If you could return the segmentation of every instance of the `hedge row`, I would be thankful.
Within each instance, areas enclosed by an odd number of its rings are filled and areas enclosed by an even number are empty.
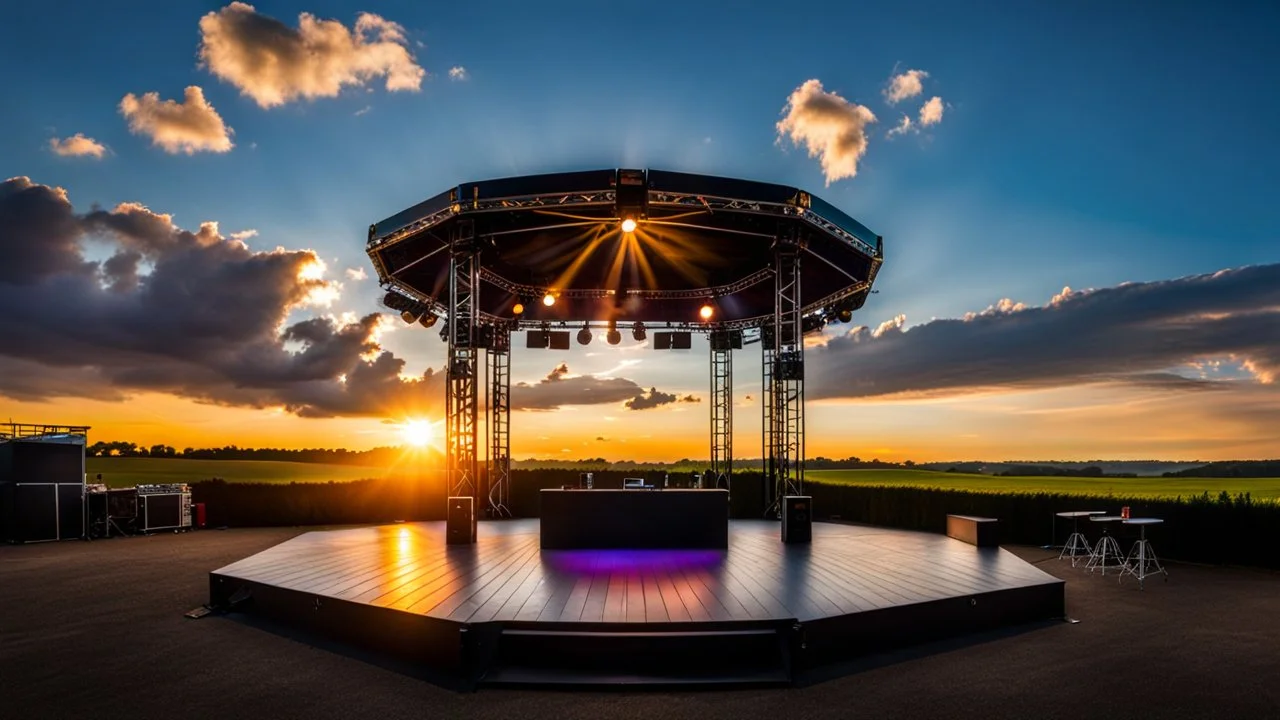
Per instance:
[[[1188,500],[1166,500],[1039,493],[1002,494],[902,487],[877,487],[811,483],[805,489],[814,499],[815,518],[844,520],[911,530],[944,532],[947,513],[999,517],[1002,543],[1029,545],[1061,544],[1070,531],[1069,522],[1054,518],[1056,512],[1094,509],[1117,515],[1122,506],[1129,506],[1133,516],[1160,517],[1166,522],[1147,531],[1159,557],[1197,562],[1280,568],[1280,554],[1270,533],[1280,527],[1280,503],[1254,501],[1248,496],[1206,495]],[[338,483],[248,484],[209,480],[193,485],[193,502],[205,503],[210,526],[282,526],[443,520],[446,492],[441,483],[428,481],[372,480]],[[513,470],[509,507],[515,517],[538,517],[539,490],[578,484],[578,473],[564,470]],[[760,473],[742,473],[732,476],[731,517],[756,518],[764,516],[763,478]],[[593,474],[594,488],[621,488],[624,478],[638,474],[602,470]],[[1137,532],[1111,524],[1108,529],[1121,535],[1125,550]],[[1087,521],[1080,527],[1093,539],[1100,529]],[[661,485],[664,477],[660,473],[643,476],[652,484]],[[671,476],[671,486],[686,486],[687,476]]]

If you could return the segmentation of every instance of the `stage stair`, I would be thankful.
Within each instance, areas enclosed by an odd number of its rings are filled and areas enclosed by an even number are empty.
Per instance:
[[[516,623],[506,624],[493,638],[492,654],[478,682],[483,685],[781,685],[792,683],[791,647],[794,623],[774,621],[720,628],[699,625],[697,630],[681,630],[677,624],[656,631],[653,626],[633,627],[614,625],[585,629],[581,627],[548,629],[545,625],[526,627]]]

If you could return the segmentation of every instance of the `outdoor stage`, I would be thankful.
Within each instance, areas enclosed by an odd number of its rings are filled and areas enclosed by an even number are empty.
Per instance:
[[[1064,583],[1004,550],[975,547],[942,535],[815,522],[812,545],[783,545],[776,521],[730,520],[728,550],[540,550],[538,520],[482,521],[477,544],[446,545],[444,522],[434,522],[310,532],[210,573],[211,604],[264,615],[276,621],[419,663],[467,685],[514,683],[788,683],[807,667],[932,639],[1064,616]]]

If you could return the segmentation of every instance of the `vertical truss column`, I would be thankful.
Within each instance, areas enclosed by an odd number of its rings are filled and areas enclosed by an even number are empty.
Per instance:
[[[764,480],[762,486],[763,504],[767,516],[776,504],[774,499],[776,479],[773,450],[773,396],[772,371],[776,355],[774,345],[774,331],[772,325],[765,325],[762,329],[761,337],[762,359],[761,407],[762,415],[761,429],[762,433],[761,455]]]
[[[489,386],[487,410],[488,420],[487,425],[489,440],[488,477],[489,487],[487,511],[492,518],[511,517],[512,513],[507,505],[510,495],[510,351],[511,329],[504,325],[495,325],[490,328],[491,334],[488,350]]]
[[[711,420],[711,469],[717,480],[722,475],[728,478],[732,471],[733,410],[732,387],[732,347],[727,333],[713,334],[711,338],[711,396],[710,400]]]
[[[461,222],[451,238],[451,269],[449,281],[447,386],[446,395],[446,409],[447,487],[451,496],[473,497],[473,508],[478,509],[477,445],[478,345],[478,302],[479,270],[473,224]]]
[[[772,437],[770,452],[773,468],[773,498],[767,512],[781,510],[781,497],[801,493],[803,489],[804,461],[804,352],[801,322],[801,283],[799,238],[793,235],[779,237],[775,247],[775,309],[773,321],[773,356],[770,371],[770,420]]]

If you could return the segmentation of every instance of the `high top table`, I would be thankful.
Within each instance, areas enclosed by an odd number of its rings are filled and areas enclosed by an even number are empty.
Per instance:
[[[1082,555],[1091,557],[1093,550],[1086,537],[1078,531],[1078,520],[1083,517],[1088,517],[1106,514],[1102,511],[1069,511],[1056,513],[1057,517],[1071,519],[1073,531],[1059,556],[1059,560],[1069,556],[1074,568]]]
[[[1102,524],[1102,535],[1094,546],[1093,552],[1086,566],[1089,571],[1100,569],[1104,577],[1108,566],[1108,559],[1110,559],[1113,569],[1122,569],[1125,561],[1118,542],[1115,537],[1107,532],[1107,527],[1109,523],[1121,522],[1125,520],[1122,516],[1109,516],[1102,515],[1090,517],[1090,521]]]
[[[1163,519],[1151,518],[1130,518],[1123,521],[1127,525],[1137,525],[1140,529],[1140,539],[1132,548],[1126,560],[1120,579],[1126,574],[1134,575],[1139,581],[1140,589],[1144,589],[1143,582],[1147,575],[1162,573],[1167,581],[1168,577],[1167,571],[1161,566],[1156,555],[1145,537],[1145,527],[1163,523]]]

